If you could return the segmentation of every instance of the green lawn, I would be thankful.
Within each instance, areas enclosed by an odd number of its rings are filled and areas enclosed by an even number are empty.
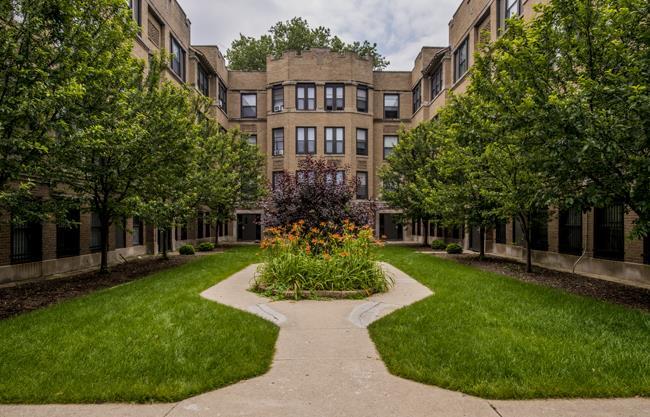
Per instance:
[[[516,399],[559,397],[607,397],[650,396],[650,314],[523,282],[497,274],[485,272],[403,247],[387,247],[381,251],[382,258],[407,273],[434,291],[435,295],[386,317],[371,325],[370,333],[383,359],[393,374],[418,381],[487,398]]]
[[[260,318],[201,298],[199,293],[255,261],[257,248],[245,247],[199,258],[183,266],[154,274],[144,279],[0,322],[0,403],[71,403],[175,401],[264,373],[270,367],[278,332],[278,327]]]

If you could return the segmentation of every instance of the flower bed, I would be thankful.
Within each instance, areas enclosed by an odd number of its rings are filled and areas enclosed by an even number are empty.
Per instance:
[[[331,297],[336,294],[338,298],[357,298],[379,292],[387,291],[392,283],[391,279],[387,277],[376,261],[372,248],[380,243],[373,238],[373,230],[369,227],[359,227],[347,221],[341,226],[330,223],[322,223],[317,227],[308,228],[300,221],[291,226],[269,228],[262,243],[263,254],[265,262],[258,271],[253,289],[279,298],[298,298]]]

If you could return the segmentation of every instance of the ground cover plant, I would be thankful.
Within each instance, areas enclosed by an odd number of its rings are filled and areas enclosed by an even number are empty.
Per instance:
[[[262,244],[264,263],[259,269],[254,287],[256,290],[281,295],[287,292],[293,292],[293,297],[301,297],[301,291],[350,291],[361,290],[363,295],[386,291],[390,287],[390,282],[377,262],[373,249],[378,243],[373,239],[373,231],[369,226],[359,227],[348,221],[339,226],[331,222],[323,222],[319,226],[307,227],[304,221],[300,221],[288,227],[276,227],[268,229]]]
[[[140,280],[55,305],[0,322],[0,403],[76,403],[176,401],[264,373],[270,367],[278,332],[277,327],[261,318],[200,298],[201,292],[255,261],[258,248],[242,247],[229,250],[225,253],[199,257],[179,267],[156,273]]]
[[[372,324],[369,331],[383,360],[394,375],[486,398],[515,399],[567,397],[615,397],[650,396],[650,314],[514,279],[468,266],[403,247],[387,247],[381,250],[381,259],[394,265],[433,290],[434,295],[413,305],[400,310]]]

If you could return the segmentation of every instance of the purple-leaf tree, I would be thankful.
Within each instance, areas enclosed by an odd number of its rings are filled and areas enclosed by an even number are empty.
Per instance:
[[[263,203],[264,213],[262,221],[264,227],[285,226],[303,220],[307,227],[317,227],[323,222],[330,222],[342,225],[346,219],[360,226],[367,225],[374,225],[376,207],[374,201],[355,201],[356,191],[358,185],[355,178],[348,175],[350,170],[340,168],[335,162],[323,159],[309,157],[299,162],[299,169],[295,172],[284,172],[273,180],[270,193]]]

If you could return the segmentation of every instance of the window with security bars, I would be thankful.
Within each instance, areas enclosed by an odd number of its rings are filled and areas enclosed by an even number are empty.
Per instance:
[[[102,244],[102,227],[100,217],[98,213],[94,212],[91,215],[91,234],[90,251],[97,251],[101,250]]]
[[[594,256],[600,258],[615,260],[624,260],[624,243],[625,239],[624,222],[624,206],[621,204],[614,204],[606,207],[594,209]]]
[[[33,223],[15,224],[11,225],[11,263],[20,263],[40,261],[42,258],[42,227],[40,223],[32,222]]]
[[[66,224],[61,225],[57,225],[56,235],[57,237],[57,258],[61,258],[74,256],[78,256],[80,252],[80,231],[79,227],[80,219],[80,212],[78,209],[68,210],[66,218]]]
[[[325,84],[325,110],[332,111],[343,111],[345,106],[344,101],[344,84]]]
[[[580,255],[583,249],[582,240],[582,212],[578,209],[566,209],[559,212],[559,252],[567,254]]]
[[[132,246],[138,246],[144,244],[144,225],[142,221],[139,217],[133,217],[132,234]]]
[[[495,242],[501,244],[506,244],[507,242],[506,231],[506,222],[504,221],[498,221],[495,225]]]
[[[340,127],[329,127],[325,129],[325,154],[344,154],[344,128]]]
[[[532,220],[530,225],[531,239],[531,249],[541,251],[548,251],[548,212],[545,208],[535,215]]]

